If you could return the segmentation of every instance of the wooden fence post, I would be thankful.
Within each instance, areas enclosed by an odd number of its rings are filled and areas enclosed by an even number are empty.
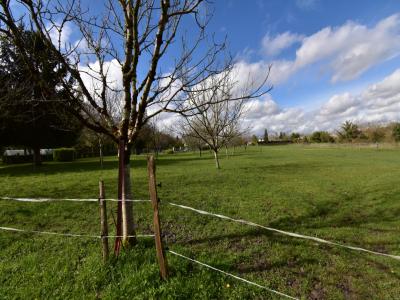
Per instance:
[[[107,214],[105,196],[104,183],[101,179],[101,181],[99,181],[99,201],[100,209],[101,231],[102,253],[104,263],[108,260],[109,256],[108,235],[108,227]]]
[[[148,156],[147,162],[148,164],[149,189],[150,198],[152,203],[153,211],[153,222],[154,226],[155,242],[157,254],[157,258],[159,263],[160,269],[160,274],[162,279],[166,280],[168,275],[167,268],[167,263],[165,254],[162,242],[161,233],[161,229],[159,217],[158,202],[156,180],[154,156]]]

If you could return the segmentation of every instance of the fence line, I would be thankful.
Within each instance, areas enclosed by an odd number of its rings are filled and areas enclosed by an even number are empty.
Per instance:
[[[123,236],[111,235],[106,236],[94,235],[79,234],[67,233],[52,232],[46,231],[28,230],[9,227],[0,227],[0,230],[18,232],[30,233],[46,235],[53,235],[71,237],[77,237],[96,238],[100,239],[105,238],[114,238],[121,237]],[[141,238],[148,237],[154,237],[154,234],[150,234],[146,235],[142,234],[144,235],[127,236],[130,237],[137,237]]]
[[[0,197],[0,199],[17,201],[22,202],[59,202],[63,201],[72,202],[97,202],[100,200],[97,198],[45,198],[29,198],[9,197]],[[129,202],[150,202],[150,200],[146,199],[127,199],[124,201]],[[122,200],[111,198],[107,198],[102,200],[116,202],[122,201]]]
[[[7,227],[0,226],[0,230],[16,232],[29,233],[57,236],[73,237],[77,237],[92,238],[101,239],[106,237],[108,238],[112,238],[123,237],[121,236],[111,235],[107,236],[93,235],[79,234],[65,233],[51,232],[45,231],[29,230]],[[171,250],[166,250],[170,253],[180,257],[191,261],[206,267],[213,270],[217,271],[241,281],[258,287],[269,291],[276,294],[286,297],[290,299],[298,299],[280,292],[258,284],[245,279],[235,275],[216,268],[212,266],[206,264],[180,254]],[[137,235],[134,237],[144,238],[145,237],[154,237],[154,234],[148,235]],[[135,236],[127,236],[129,237],[133,237]]]
[[[261,225],[253,222],[240,219],[235,219],[224,215],[218,214],[213,213],[187,206],[174,203],[167,201],[161,201],[164,203],[177,207],[193,211],[200,214],[217,217],[223,219],[251,226],[260,228],[288,236],[309,240],[320,243],[343,248],[351,250],[363,252],[375,255],[383,256],[391,258],[396,260],[400,260],[400,256],[388,254],[380,252],[374,251],[359,247],[341,244],[336,242],[331,241],[316,237],[299,234],[274,228]],[[99,200],[94,198],[90,199],[72,199],[64,198],[66,199],[48,198],[26,198],[4,197],[0,197],[0,199],[11,200],[26,202],[39,202],[62,201],[92,202],[96,202]],[[142,199],[128,199],[125,201],[136,202],[149,202],[152,200]],[[103,200],[109,201],[113,201],[118,202],[118,199],[109,198]],[[118,235],[113,237],[119,237]]]
[[[196,263],[203,266],[213,270],[219,272],[236,279],[244,282],[248,284],[253,285],[266,290],[268,291],[287,298],[292,299],[298,300],[299,299],[272,289],[267,287],[248,280],[243,278],[227,272],[219,269],[212,266],[196,260],[178,253],[174,251],[170,250],[167,251],[170,252],[170,253],[177,256]]]
[[[173,203],[172,202],[162,201],[163,202],[173,206],[178,207],[196,212],[200,214],[218,217],[219,218],[247,225],[264,229],[270,231],[293,237],[309,240],[315,241],[316,242],[344,248],[357,251],[365,252],[371,254],[383,256],[391,258],[396,260],[400,260],[400,256],[383,253],[366,249],[359,247],[345,245],[335,242],[330,241],[320,238],[290,232],[269,227],[265,226],[252,222],[240,219],[236,219],[226,216],[220,214],[216,214],[186,206]]]

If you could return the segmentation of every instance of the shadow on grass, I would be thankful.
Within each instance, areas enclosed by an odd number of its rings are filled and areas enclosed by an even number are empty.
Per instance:
[[[282,217],[270,223],[269,226],[285,230],[290,230],[293,228],[301,228],[314,229],[331,228],[352,227],[359,228],[362,224],[389,222],[393,222],[397,220],[400,213],[400,207],[377,207],[372,210],[369,210],[366,215],[366,211],[350,207],[342,208],[339,203],[331,201],[318,202],[309,213],[295,217],[289,216]],[[376,229],[366,226],[362,228],[374,232],[396,232],[396,229]]]
[[[275,164],[271,164],[266,160],[264,164],[248,167],[241,167],[240,169],[245,171],[249,173],[256,173],[274,175],[290,174],[290,175],[302,173],[303,175],[305,172],[310,173],[315,172],[315,169],[322,167],[316,163],[305,162],[301,163],[289,163]]]
[[[248,248],[255,249],[255,247],[262,248],[266,242],[277,243],[282,245],[295,247],[300,246],[304,248],[315,247],[315,242],[293,238],[270,232],[263,230],[254,229],[256,230],[248,230],[244,232],[221,235],[208,238],[191,239],[181,244],[183,245],[194,246],[201,245],[210,250],[213,245],[223,242],[228,242],[230,251],[242,251]],[[268,261],[268,255],[261,250],[256,253],[261,253],[266,255],[253,255],[250,262],[239,262],[233,265],[221,264],[220,267],[233,272],[238,272],[242,274],[257,272],[263,272],[285,268],[296,270],[300,270],[301,267],[313,268],[317,268],[321,267],[321,260],[313,257],[305,258],[299,258],[295,256],[292,258],[287,258],[274,262]],[[318,244],[318,249],[326,255],[339,253],[344,260],[351,260],[355,258],[358,261],[364,261],[364,265],[371,265],[392,277],[400,280],[400,275],[391,271],[390,267],[375,259],[371,255],[324,244]],[[242,245],[243,239],[246,239],[247,246]]]
[[[41,174],[46,174],[51,175],[61,173],[96,171],[100,171],[115,170],[117,173],[118,163],[118,158],[106,157],[102,167],[97,159],[82,159],[71,162],[45,162],[40,166],[35,166],[31,164],[2,165],[0,169],[0,175],[11,176],[25,176]],[[157,166],[164,166],[189,162],[196,161],[210,160],[214,159],[210,156],[197,157],[186,155],[178,155],[174,156],[170,156],[166,157],[160,156],[156,159]],[[139,156],[131,156],[131,168],[146,168],[147,165],[146,156],[143,155]]]

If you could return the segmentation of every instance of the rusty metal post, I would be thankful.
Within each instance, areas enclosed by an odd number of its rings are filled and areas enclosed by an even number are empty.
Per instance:
[[[99,199],[100,211],[101,231],[102,253],[104,263],[108,260],[109,256],[108,235],[108,231],[107,214],[105,196],[104,183],[101,179],[101,181],[99,181]]]
[[[158,262],[159,262],[160,271],[160,275],[162,279],[166,280],[168,276],[167,267],[167,262],[162,242],[161,233],[161,229],[159,217],[158,202],[156,180],[154,156],[150,155],[152,156],[148,156],[147,162],[148,166],[149,188],[150,199],[151,199],[153,210],[153,221],[155,238],[155,242]]]

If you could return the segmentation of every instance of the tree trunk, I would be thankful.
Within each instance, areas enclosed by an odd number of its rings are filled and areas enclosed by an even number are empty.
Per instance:
[[[226,157],[229,158],[228,147],[226,144],[225,147]]]
[[[217,150],[214,150],[214,154],[216,167],[218,169],[220,169],[219,158],[218,159],[218,154]]]
[[[126,247],[136,244],[135,232],[134,228],[133,209],[133,202],[125,201],[126,200],[132,199],[132,196],[130,180],[130,154],[131,150],[130,147],[125,144],[122,139],[119,143],[119,161],[118,184],[118,199],[120,200],[118,203],[117,228],[117,235],[122,236],[122,240],[120,237],[116,238],[115,243],[114,250],[116,255],[118,255],[120,251],[121,244]]]
[[[122,242],[124,246],[132,245],[136,245],[136,237],[127,237],[130,236],[135,236],[135,230],[133,214],[133,202],[128,201],[122,203],[122,222],[123,220],[122,228],[123,240]],[[130,159],[131,149],[129,145],[125,150],[124,156],[123,173],[124,176],[123,181],[124,185],[123,195],[123,199],[128,199],[128,200],[132,199],[132,193],[130,173]]]
[[[202,150],[200,146],[199,149],[199,157],[202,157]]]
[[[102,142],[100,138],[99,139],[99,154],[100,158],[99,156],[101,168],[103,168],[103,155]]]
[[[36,166],[40,166],[41,164],[41,158],[40,151],[40,147],[35,147],[33,148],[34,152],[33,158],[34,160],[34,165]]]

